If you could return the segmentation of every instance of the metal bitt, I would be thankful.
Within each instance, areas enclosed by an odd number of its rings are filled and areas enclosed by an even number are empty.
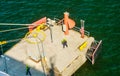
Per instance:
[[[50,30],[50,34],[51,42],[53,42],[52,30],[51,26],[52,27],[53,26],[51,21],[52,20],[48,18],[47,20],[47,24]]]
[[[81,35],[81,38],[84,38],[84,22],[86,21],[82,20],[81,21],[81,27],[80,31]]]

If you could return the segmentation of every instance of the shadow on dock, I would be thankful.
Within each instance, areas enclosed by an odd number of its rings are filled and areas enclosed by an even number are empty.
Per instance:
[[[54,70],[55,60],[55,56],[54,56],[50,58],[50,65],[51,67],[47,76],[55,76],[55,71],[54,73],[55,68]]]
[[[6,56],[5,55],[6,65],[4,62],[4,58],[2,57],[0,57],[0,71],[6,72],[7,73],[11,76],[26,76],[26,65],[22,62],[16,60],[10,57]],[[33,76],[44,76],[46,75],[42,72],[34,69],[34,67],[29,67],[31,68],[30,71],[32,75]]]

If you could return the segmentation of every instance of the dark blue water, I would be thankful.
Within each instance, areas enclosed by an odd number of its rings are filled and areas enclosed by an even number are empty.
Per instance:
[[[70,13],[70,17],[75,20],[77,25],[76,26],[80,27],[80,19],[84,19],[85,21],[85,29],[89,31],[92,34],[90,35],[94,37],[98,40],[102,39],[103,40],[102,51],[96,62],[94,66],[91,65],[90,62],[86,62],[75,74],[75,76],[116,76],[120,76],[120,32],[120,0],[69,0],[44,0],[1,0],[0,3],[0,23],[31,23],[45,16],[49,17],[53,19],[55,17],[59,18],[63,18],[63,12],[67,11]],[[25,33],[29,30],[26,29],[24,30],[14,31],[10,32],[0,33],[0,41],[4,40],[8,40],[17,38],[24,37]],[[22,27],[23,26],[0,26],[0,30],[4,30],[6,29]],[[9,48],[15,44],[15,43],[11,44],[7,44],[3,46],[4,48],[4,50],[11,49]]]

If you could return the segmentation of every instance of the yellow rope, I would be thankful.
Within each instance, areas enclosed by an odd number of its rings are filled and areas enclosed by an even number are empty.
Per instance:
[[[33,44],[40,43],[42,41],[43,43],[44,39],[45,41],[46,35],[42,30],[39,30],[39,31],[35,29],[36,30],[34,30],[31,32],[26,33],[25,37],[24,37],[27,42]],[[38,42],[30,40],[32,38],[35,38],[33,39],[38,38],[39,33],[40,34],[44,37],[40,38],[42,40]],[[30,39],[29,37],[30,35],[31,37]]]

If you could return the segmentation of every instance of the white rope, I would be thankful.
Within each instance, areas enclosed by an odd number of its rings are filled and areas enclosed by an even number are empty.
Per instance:
[[[12,31],[25,29],[30,27],[23,27],[21,28],[17,28],[13,29],[5,30],[0,31],[1,32],[7,32]]]
[[[9,23],[0,23],[0,25],[8,25],[6,26],[10,25],[14,26],[18,25],[21,26],[25,26],[36,25],[34,24],[21,24]]]
[[[23,39],[24,38],[20,38],[18,39],[8,40],[7,43],[15,42]]]
[[[24,39],[26,38],[17,38],[19,39],[15,39],[4,41],[0,41],[1,44],[0,45],[6,44],[9,43],[16,42]],[[31,38],[33,37],[29,37],[27,38]],[[6,43],[1,43],[4,42]]]

